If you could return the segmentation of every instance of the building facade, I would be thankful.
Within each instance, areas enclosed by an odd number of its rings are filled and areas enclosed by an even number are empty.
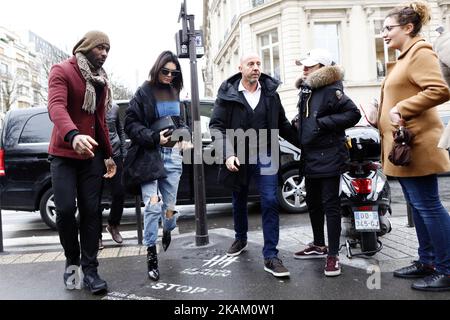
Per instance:
[[[345,80],[344,84],[346,92],[357,104],[366,104],[379,97],[381,84],[386,72],[385,65],[387,61],[394,61],[398,53],[386,47],[380,33],[387,12],[405,1],[379,0],[204,0],[204,19],[203,24],[206,48],[206,62],[203,71],[206,95],[214,98],[221,83],[237,71],[240,57],[243,53],[256,52],[261,56],[263,71],[282,81],[279,92],[289,118],[293,117],[296,112],[297,94],[294,83],[301,74],[301,67],[296,65],[295,61],[305,56],[310,49],[317,47],[328,49],[332,54],[335,61],[345,69]],[[436,28],[443,25],[446,30],[450,30],[450,0],[428,0],[432,10],[432,22],[424,28],[422,35],[432,43],[437,36]]]
[[[30,51],[26,45],[21,40],[19,35],[4,28],[0,27],[0,109],[3,113],[12,108],[23,108],[32,106],[34,102],[38,99],[38,95],[34,96],[35,87],[39,91],[40,83],[38,76],[39,72],[36,54]]]
[[[32,32],[28,32],[24,35],[20,35],[3,27],[0,27],[0,112],[4,113],[8,110],[14,108],[25,108],[46,103],[47,95],[47,81],[50,68],[53,64],[70,57],[68,55]]]

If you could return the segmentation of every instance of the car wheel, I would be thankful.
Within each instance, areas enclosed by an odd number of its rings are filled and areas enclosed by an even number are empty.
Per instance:
[[[54,198],[53,189],[51,188],[45,192],[41,198],[40,203],[40,211],[41,217],[45,224],[51,228],[52,230],[56,230],[56,207],[54,202]]]
[[[303,177],[302,181],[299,181],[299,169],[290,169],[282,174],[282,183],[278,190],[278,198],[280,205],[286,212],[291,213],[302,213],[307,211],[306,198],[305,180]]]
[[[40,203],[40,213],[41,217],[45,224],[53,230],[57,231],[56,220],[56,206],[54,200],[54,195],[52,187],[45,192],[41,198]],[[79,213],[77,209],[76,214],[77,223],[79,223]]]

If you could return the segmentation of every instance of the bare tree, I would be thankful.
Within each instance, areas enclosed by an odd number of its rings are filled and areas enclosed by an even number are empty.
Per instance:
[[[48,79],[49,74],[52,66],[61,62],[69,58],[69,55],[60,50],[51,50],[51,54],[47,55],[41,54],[41,60],[42,64],[41,66],[44,73],[46,79]]]
[[[111,83],[113,94],[113,99],[116,100],[126,100],[131,98],[132,96],[132,92],[130,89],[119,83],[112,81]]]
[[[17,99],[16,90],[17,84],[16,77],[14,77],[10,74],[8,74],[0,77],[0,95],[2,107],[3,111],[6,113],[11,107]]]
[[[40,54],[41,66],[42,73],[43,77],[43,81],[48,82],[49,74],[51,69],[53,65],[57,64],[69,58],[69,55],[60,50],[53,49],[55,50],[51,50],[51,54]],[[41,98],[46,105],[48,98],[48,86],[41,86],[41,89],[39,90],[39,94]]]
[[[133,92],[127,87],[121,83],[115,80],[115,77],[113,73],[109,73],[108,76],[113,93],[113,99],[116,100],[127,100],[132,98]]]

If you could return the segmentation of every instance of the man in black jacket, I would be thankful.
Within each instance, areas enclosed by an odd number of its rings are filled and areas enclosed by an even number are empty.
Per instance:
[[[341,227],[340,200],[339,196],[340,184],[340,176],[348,159],[348,151],[346,145],[345,129],[353,126],[360,120],[361,115],[355,104],[343,92],[343,72],[341,68],[333,64],[330,52],[322,49],[314,49],[309,53],[308,57],[298,62],[303,66],[303,77],[297,81],[297,86],[300,90],[298,107],[299,131],[299,140],[302,151],[302,166],[301,170],[305,177],[306,197],[314,238],[314,242],[305,249],[294,254],[295,259],[327,258],[324,272],[326,276],[337,276],[341,274],[341,269],[338,258]],[[327,227],[329,248],[325,247],[324,226],[324,214],[327,218]]]
[[[113,240],[117,243],[121,244],[123,239],[119,231],[120,222],[123,214],[125,195],[125,190],[121,180],[123,168],[123,160],[126,154],[126,138],[123,126],[119,116],[119,106],[114,103],[106,115],[106,121],[109,131],[109,136],[113,154],[113,159],[117,166],[116,175],[107,181],[103,181],[102,190],[106,182],[109,185],[111,193],[111,206],[106,230],[110,233]],[[99,249],[103,249],[102,234],[102,223],[100,229]],[[101,213],[102,209],[100,205],[100,217],[102,217]]]
[[[277,277],[285,277],[290,275],[289,271],[284,267],[278,256],[277,246],[279,238],[279,206],[277,197],[278,175],[278,129],[281,135],[292,142],[296,143],[296,134],[286,117],[277,90],[279,82],[265,74],[261,73],[261,60],[257,54],[252,54],[242,57],[239,68],[240,72],[224,82],[220,87],[210,123],[211,131],[215,137],[216,150],[222,150],[226,168],[221,168],[220,182],[233,189],[233,211],[235,234],[235,240],[227,252],[227,256],[236,256],[242,253],[247,247],[248,216],[247,204],[249,180],[255,178],[261,197],[262,219],[264,242],[263,251],[265,270]],[[241,128],[249,137],[254,136],[257,141],[249,141],[244,138],[245,151],[244,155],[237,151],[235,140],[239,140],[226,129],[232,129],[233,134]]]

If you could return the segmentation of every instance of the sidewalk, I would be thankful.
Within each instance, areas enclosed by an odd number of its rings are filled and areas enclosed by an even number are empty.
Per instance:
[[[68,291],[64,289],[62,278],[65,258],[61,250],[26,253],[19,252],[0,255],[0,299],[60,299],[65,300],[88,299],[123,300],[279,300],[316,299],[450,299],[450,293],[424,293],[410,290],[411,281],[393,278],[391,271],[408,263],[415,258],[417,245],[414,228],[405,228],[406,217],[392,218],[393,232],[382,238],[384,248],[382,252],[370,258],[346,258],[344,249],[341,253],[341,259],[343,266],[343,274],[336,278],[326,278],[323,274],[324,259],[299,261],[292,258],[292,253],[312,240],[309,225],[282,229],[280,233],[280,257],[291,272],[291,277],[287,279],[279,279],[264,271],[262,259],[262,231],[249,232],[249,250],[237,257],[229,258],[225,254],[234,237],[234,231],[227,229],[214,229],[209,232],[210,244],[204,247],[194,246],[195,233],[179,235],[174,234],[171,246],[167,252],[159,252],[161,280],[156,282],[149,281],[146,274],[146,248],[130,244],[105,248],[99,253],[100,274],[108,282],[109,292],[104,296],[93,296],[85,290]],[[372,274],[373,270],[381,270],[381,273]],[[134,242],[127,238],[126,243]]]

